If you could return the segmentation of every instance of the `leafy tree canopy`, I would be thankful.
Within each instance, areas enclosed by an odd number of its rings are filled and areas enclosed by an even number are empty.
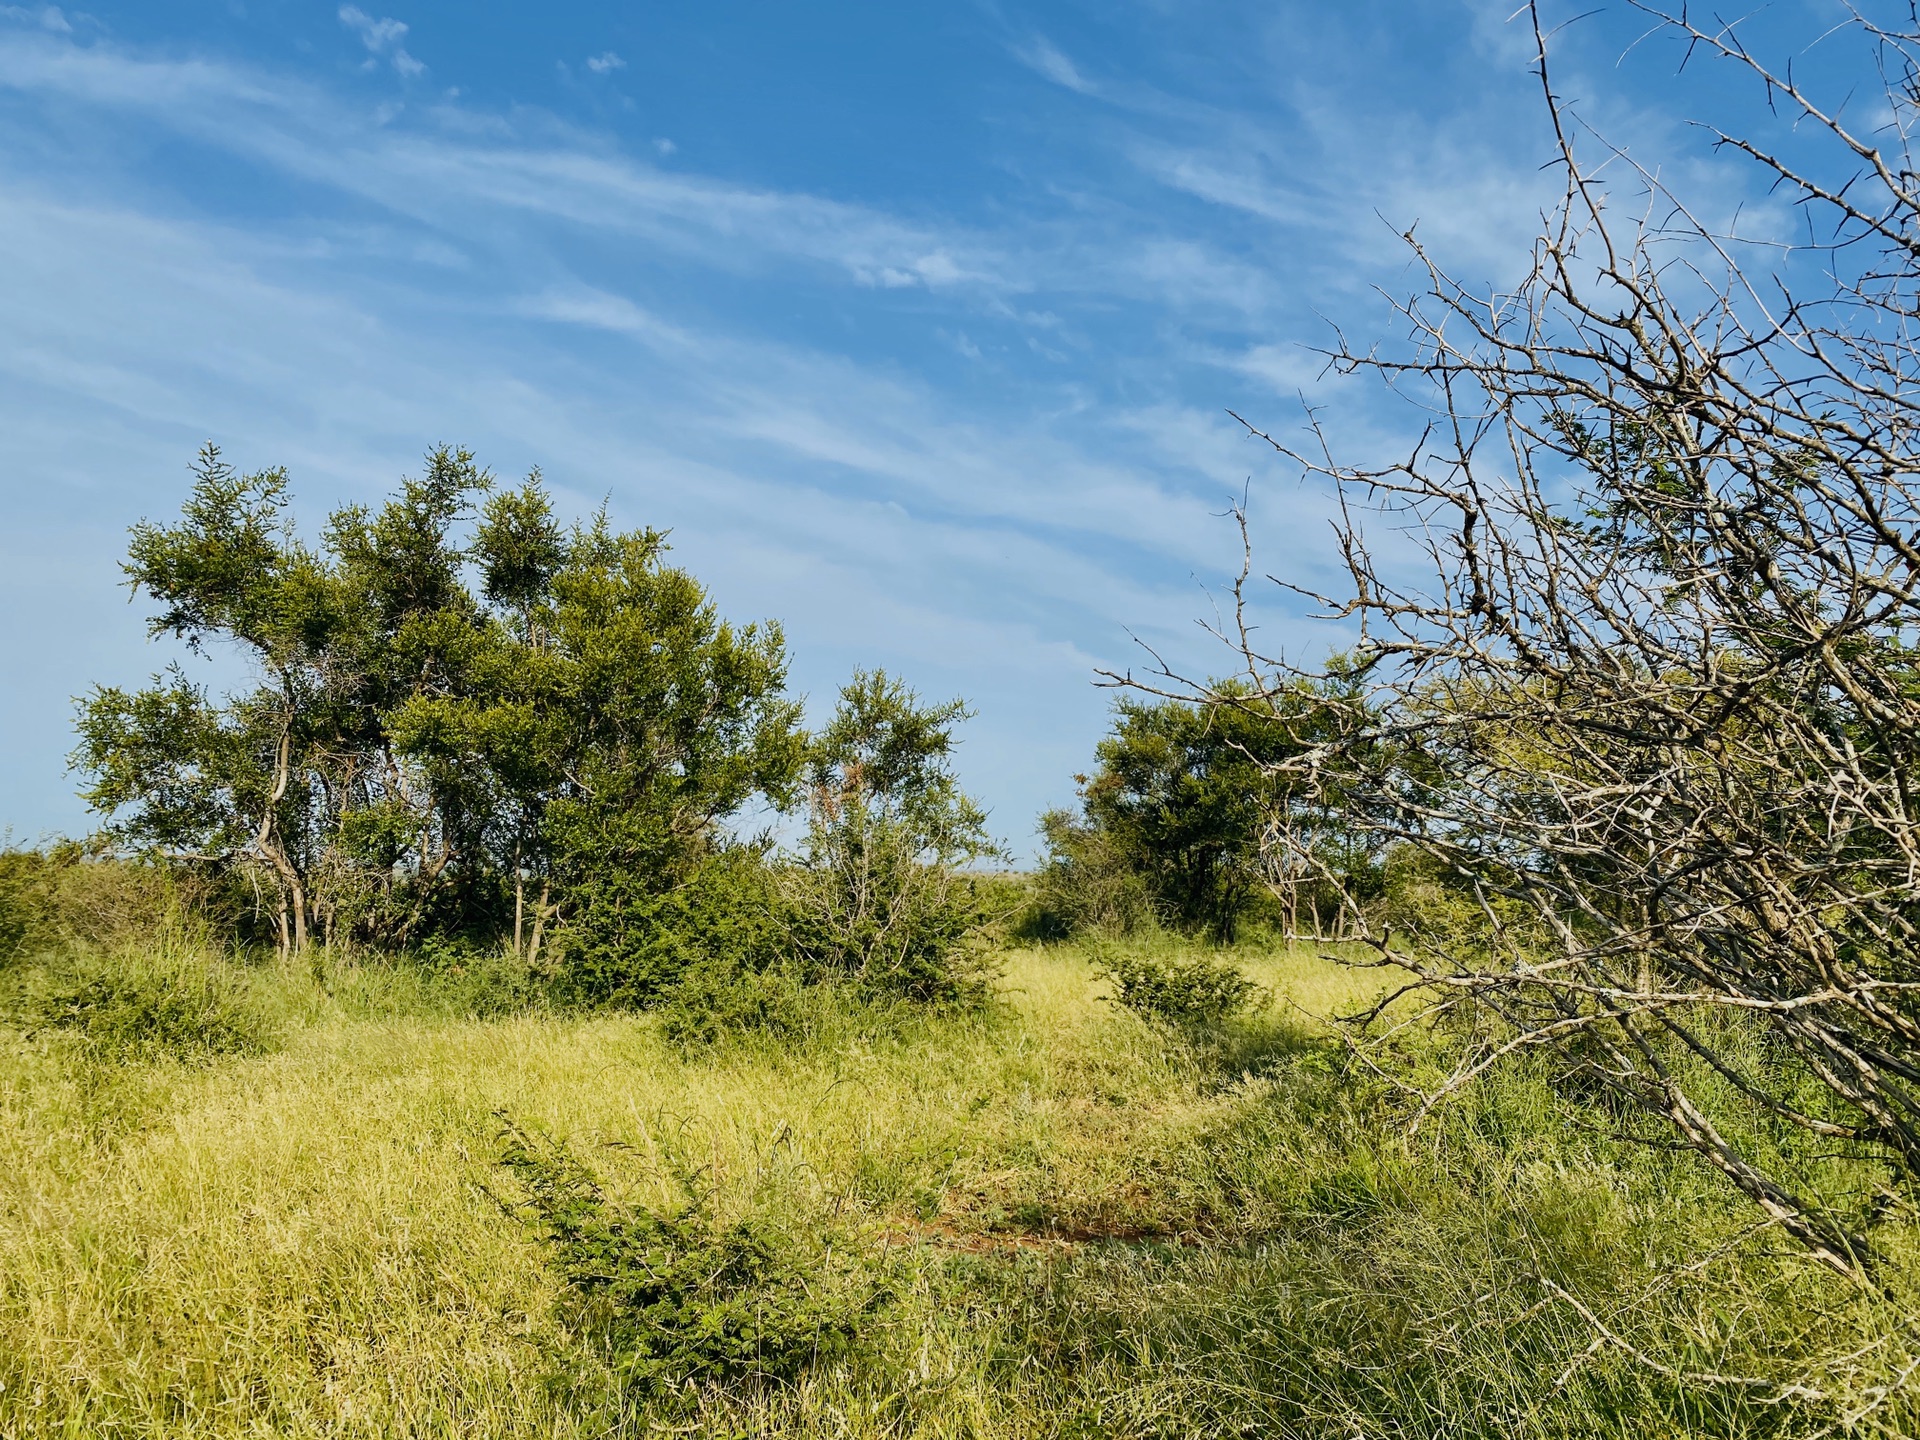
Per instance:
[[[806,755],[778,625],[732,626],[693,577],[667,563],[663,532],[617,532],[602,513],[583,525],[562,526],[537,471],[516,489],[500,489],[469,452],[443,447],[381,507],[341,507],[310,546],[293,526],[285,471],[242,474],[208,446],[177,524],[136,525],[125,570],[133,589],[158,603],[148,628],[200,652],[216,642],[239,650],[256,678],[250,689],[214,697],[176,664],[139,691],[102,686],[81,700],[75,765],[87,779],[86,797],[127,845],[251,870],[275,898],[280,943],[297,950],[317,924],[331,939],[393,945],[431,933],[512,928],[515,948],[534,958],[548,934],[562,938],[561,952],[611,962],[643,945],[659,901],[726,843],[724,822],[757,794],[790,801]]]

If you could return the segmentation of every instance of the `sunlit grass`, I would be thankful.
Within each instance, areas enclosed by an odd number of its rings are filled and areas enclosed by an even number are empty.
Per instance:
[[[788,1203],[874,1227],[943,1214],[972,1228],[1098,1202],[1125,1177],[1146,1128],[1169,1137],[1208,1111],[1196,1101],[1115,1108],[1110,1100],[1166,1086],[1171,1100],[1189,1088],[1139,1026],[1088,1001],[1092,985],[1084,960],[1059,952],[1012,957],[1004,1016],[922,1025],[799,1056],[748,1046],[685,1055],[660,1042],[646,1017],[359,1020],[325,1006],[293,1029],[282,1053],[205,1068],[162,1066],[107,1070],[77,1058],[55,1038],[10,1038],[0,1100],[0,1407],[10,1425],[116,1417],[171,1433],[218,1433],[243,1421],[286,1430],[400,1426],[445,1408],[447,1422],[531,1433],[560,1425],[533,1379],[553,1300],[540,1257],[489,1196],[500,1111],[571,1144],[638,1199],[673,1200],[672,1167],[699,1169],[728,1205],[749,1205],[777,1185]]]
[[[200,1063],[102,1064],[60,1034],[0,1034],[0,1435],[585,1435],[646,1428],[579,1353],[542,1251],[502,1205],[515,1197],[496,1163],[503,1114],[585,1158],[618,1199],[666,1207],[709,1185],[721,1214],[770,1213],[833,1232],[887,1274],[897,1300],[876,1319],[868,1359],[783,1391],[712,1398],[698,1425],[795,1434],[1067,1435],[1355,1432],[1338,1417],[1399,1417],[1400,1434],[1555,1434],[1620,1423],[1620,1433],[1757,1433],[1795,1411],[1664,1384],[1612,1347],[1582,1357],[1590,1336],[1525,1277],[1528,1266],[1592,1293],[1656,1282],[1673,1255],[1697,1252],[1750,1220],[1693,1167],[1568,1134],[1539,1084],[1507,1082],[1434,1144],[1410,1147],[1377,1119],[1317,1019],[1371,998],[1382,980],[1301,949],[1235,955],[1277,1001],[1225,1046],[1196,1051],[1107,1003],[1085,955],[1065,948],[1011,954],[994,1012],[870,1025],[853,1015],[796,1050],[748,1039],[686,1052],[663,1042],[651,1017],[530,1013],[485,1021],[406,1013],[380,974],[335,975],[331,999],[302,970],[253,974],[284,1024],[279,1052]],[[1787,1345],[1900,1329],[1789,1263],[1740,1269],[1725,1350],[1749,1363]],[[1669,1340],[1694,1321],[1649,1313],[1646,1324]],[[1813,1298],[1832,1312],[1816,1326],[1793,1313]],[[1533,1420],[1510,1414],[1538,1390]]]

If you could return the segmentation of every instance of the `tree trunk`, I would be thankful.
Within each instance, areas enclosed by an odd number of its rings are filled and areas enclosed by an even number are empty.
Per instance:
[[[514,868],[515,876],[515,904],[513,938],[513,954],[517,963],[522,957],[525,880],[520,846],[516,845]]]
[[[303,955],[308,949],[309,933],[306,893],[298,873],[294,870],[290,884],[294,934],[294,954]]]
[[[530,969],[535,965],[542,942],[545,925],[550,913],[549,899],[550,891],[550,882],[543,882],[540,900],[536,908],[534,928],[526,962]]]
[[[274,810],[290,786],[291,772],[290,719],[283,727],[276,754],[274,788],[264,807],[255,839],[255,847],[274,869],[281,883],[282,900],[280,930],[283,955],[288,949],[287,923],[289,904],[292,912],[291,951],[295,954],[305,953],[308,935],[305,888],[299,872],[276,838],[277,825]]]

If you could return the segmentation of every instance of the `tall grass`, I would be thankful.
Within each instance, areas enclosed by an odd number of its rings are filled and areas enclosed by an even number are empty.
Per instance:
[[[1620,1122],[1540,1069],[1507,1071],[1409,1139],[1397,1103],[1309,1019],[1368,999],[1375,981],[1304,951],[1241,952],[1233,958],[1278,1000],[1219,1045],[1192,1046],[1108,1003],[1085,955],[1055,948],[1010,955],[998,1006],[978,1015],[905,1017],[852,1006],[787,1035],[749,1033],[697,1047],[663,1037],[657,1017],[576,1014],[485,1000],[399,969],[333,964],[236,972],[280,1048],[190,1061],[158,1052],[107,1063],[54,1029],[0,1028],[0,1436],[579,1436],[646,1433],[658,1421],[685,1433],[815,1436],[1469,1436],[1915,1434],[1920,1414],[1901,1374],[1915,1339],[1911,1211],[1869,1176],[1833,1170],[1835,1204],[1875,1205],[1886,1266],[1877,1290],[1855,1289],[1804,1264],[1692,1160],[1617,1137]],[[715,1232],[825,1236],[888,1289],[855,1345],[785,1385],[742,1381],[679,1397],[671,1414],[629,1392],[583,1330],[565,1269],[515,1215],[501,1114],[589,1164],[610,1207],[672,1214],[693,1179]]]

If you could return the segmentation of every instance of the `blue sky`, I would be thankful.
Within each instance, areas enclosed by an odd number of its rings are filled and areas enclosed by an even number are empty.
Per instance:
[[[127,525],[177,508],[193,451],[210,438],[245,468],[287,464],[307,523],[344,500],[376,500],[437,441],[466,443],[503,477],[540,465],[569,507],[673,529],[676,551],[733,617],[784,620],[798,687],[820,707],[855,665],[885,665],[931,695],[973,701],[961,767],[1007,839],[1029,850],[1035,812],[1069,798],[1109,710],[1094,669],[1138,661],[1134,635],[1199,672],[1226,668],[1199,628],[1240,556],[1223,508],[1249,484],[1261,568],[1308,581],[1327,573],[1326,500],[1243,436],[1226,409],[1284,428],[1308,398],[1353,446],[1387,444],[1415,419],[1318,368],[1329,325],[1391,330],[1383,299],[1415,283],[1395,231],[1411,225],[1466,277],[1511,276],[1550,189],[1548,135],[1512,0],[1016,3],[460,3],[449,0],[89,0],[86,9],[0,4],[0,604],[0,820],[19,839],[88,828],[65,767],[73,696],[94,682],[135,683],[167,660],[116,583]],[[1738,200],[1748,179],[1710,168],[1670,46],[1623,51],[1641,25],[1615,5],[1566,33],[1560,83],[1611,136]],[[1272,644],[1317,642],[1279,607],[1263,617]],[[1828,8],[1807,0],[1764,21],[1797,34]]]

